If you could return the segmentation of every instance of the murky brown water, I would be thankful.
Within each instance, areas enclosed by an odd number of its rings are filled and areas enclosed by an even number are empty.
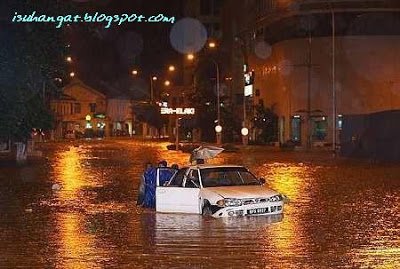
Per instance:
[[[195,215],[173,214],[157,214],[152,211],[139,208],[135,205],[139,175],[145,162],[163,159],[183,165],[187,163],[188,155],[165,150],[165,143],[147,143],[123,140],[48,144],[43,147],[48,160],[19,167],[0,165],[0,268],[26,267],[31,268],[386,268],[400,268],[400,167],[393,165],[374,165],[352,161],[334,161],[320,154],[266,151],[258,149],[242,151],[238,153],[223,153],[213,163],[232,163],[247,165],[256,175],[268,178],[270,186],[290,197],[290,203],[286,205],[284,216],[222,219],[210,219]],[[51,191],[54,182],[62,186],[61,191]]]

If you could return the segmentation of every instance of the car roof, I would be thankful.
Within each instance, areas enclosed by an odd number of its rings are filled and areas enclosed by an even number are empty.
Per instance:
[[[187,168],[191,168],[204,169],[213,168],[245,168],[244,166],[238,165],[218,165],[204,164],[200,164],[198,165],[192,165]]]

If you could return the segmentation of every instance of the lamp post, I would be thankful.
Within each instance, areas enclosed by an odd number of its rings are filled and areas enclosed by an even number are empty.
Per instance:
[[[217,120],[216,122],[217,124],[215,128],[216,134],[216,142],[218,145],[222,144],[222,128],[221,124],[220,107],[220,77],[219,64],[214,59],[210,58],[207,58],[215,65],[216,71],[216,81],[217,101]],[[215,42],[211,41],[208,44],[208,48],[212,49],[216,49],[217,45]],[[195,57],[193,53],[190,53],[186,55],[187,60],[192,61],[196,58]],[[195,89],[195,80],[193,77],[193,86]]]
[[[179,149],[179,121],[180,119],[177,114],[176,116],[175,127],[175,148],[177,152]]]
[[[217,126],[219,126],[221,127],[219,132],[216,132],[216,142],[219,146],[222,142],[222,131],[220,115],[220,85],[219,70],[219,66],[217,62],[213,59],[210,59],[214,64],[216,68],[216,81],[217,99]]]
[[[336,106],[336,96],[335,75],[335,15],[334,11],[331,6],[331,11],[332,41],[332,130],[332,136],[333,134],[332,141],[332,146],[333,156],[336,157],[336,143],[337,145],[336,138],[336,120],[337,118],[336,113],[337,115]]]
[[[219,70],[219,66],[217,62],[213,59],[211,57],[210,59],[214,64],[216,68],[216,80],[217,100],[217,118],[216,135],[216,142],[219,146],[222,142],[222,130],[220,116],[220,85]],[[208,47],[211,49],[215,49],[217,46],[215,42],[211,41],[208,43]],[[217,129],[220,131],[218,133]],[[219,126],[221,128],[217,128]]]
[[[243,74],[244,74],[249,71],[248,70],[248,50],[247,45],[245,41],[242,37],[238,36],[235,36],[235,40],[234,38],[235,43],[239,45],[243,60]],[[246,128],[247,123],[246,106],[246,97],[244,93],[244,84],[242,84],[243,88],[243,120],[241,132],[242,136],[242,142],[245,147],[248,143],[248,135],[249,131],[247,127]]]
[[[153,103],[154,99],[154,94],[153,81],[156,81],[157,79],[157,77],[155,76],[150,76],[150,90],[151,94],[150,92],[151,97],[150,95],[151,99],[151,103]]]

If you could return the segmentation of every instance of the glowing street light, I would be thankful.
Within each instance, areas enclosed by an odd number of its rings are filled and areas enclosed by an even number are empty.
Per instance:
[[[241,133],[243,136],[247,136],[249,133],[249,132],[248,128],[244,127],[241,129]]]
[[[169,72],[170,71],[171,72],[175,71],[175,66],[171,65],[168,67]]]
[[[66,59],[67,62],[71,63],[72,61],[72,57],[70,56],[69,55]]]
[[[164,83],[165,86],[170,86],[170,84],[171,84],[169,80],[166,80]]]
[[[191,54],[187,54],[187,59],[191,61],[194,60],[195,57],[194,54],[190,53]]]
[[[216,48],[216,43],[212,41],[208,43],[208,47],[211,48]]]
[[[132,69],[132,74],[134,75],[138,75],[138,70],[134,69],[133,71]]]
[[[151,103],[153,103],[154,96],[154,92],[153,81],[157,81],[155,80],[159,79],[155,76],[150,76],[150,93]]]
[[[70,77],[74,77],[75,75],[75,73],[74,72],[70,72]]]

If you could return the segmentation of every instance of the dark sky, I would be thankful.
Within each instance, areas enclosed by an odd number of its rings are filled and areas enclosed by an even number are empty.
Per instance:
[[[65,35],[65,45],[70,44],[68,55],[72,56],[73,60],[69,67],[68,73],[72,71],[76,73],[76,77],[80,79],[92,87],[112,96],[125,95],[132,95],[136,98],[143,98],[148,92],[148,83],[150,74],[156,74],[164,79],[171,79],[175,85],[180,83],[179,71],[182,75],[180,66],[182,58],[172,47],[169,40],[169,34],[173,25],[172,23],[131,23],[125,22],[120,26],[113,24],[107,30],[104,23],[99,24],[78,22],[61,28]],[[176,21],[183,17],[182,12],[183,0],[42,0],[23,0],[19,1],[11,0],[1,0],[0,5],[0,26],[12,26],[11,20],[16,10],[21,14],[28,15],[35,11],[42,14],[51,15],[83,15],[87,12],[93,14],[97,12],[109,15],[134,14],[147,16],[163,14],[169,17],[174,16]],[[178,67],[174,78],[166,76],[166,68],[170,63]],[[131,73],[134,68],[140,70],[140,75],[134,79]],[[19,23],[18,27],[35,27],[30,23],[24,25]],[[55,24],[49,23],[47,27],[55,27]],[[48,39],[42,42],[50,42]]]
[[[70,69],[76,72],[78,78],[95,88],[111,95],[123,95],[127,93],[134,93],[138,98],[146,86],[150,74],[156,73],[162,76],[168,64],[180,65],[181,56],[170,46],[169,33],[173,24],[169,23],[125,23],[120,26],[114,25],[107,29],[104,28],[105,24],[91,24],[87,26],[82,24],[73,24],[65,29],[67,36],[66,42],[71,44],[71,54],[74,60]],[[162,13],[168,16],[175,16],[176,20],[182,17],[182,0],[169,1],[161,0],[152,0],[118,1],[114,0],[88,1],[76,0],[73,5],[82,13],[88,12],[93,13],[97,12],[109,15],[128,13],[142,14],[146,16],[155,15]],[[132,78],[131,71],[134,67],[141,71],[137,79]],[[179,83],[179,77],[175,77],[175,84]]]

